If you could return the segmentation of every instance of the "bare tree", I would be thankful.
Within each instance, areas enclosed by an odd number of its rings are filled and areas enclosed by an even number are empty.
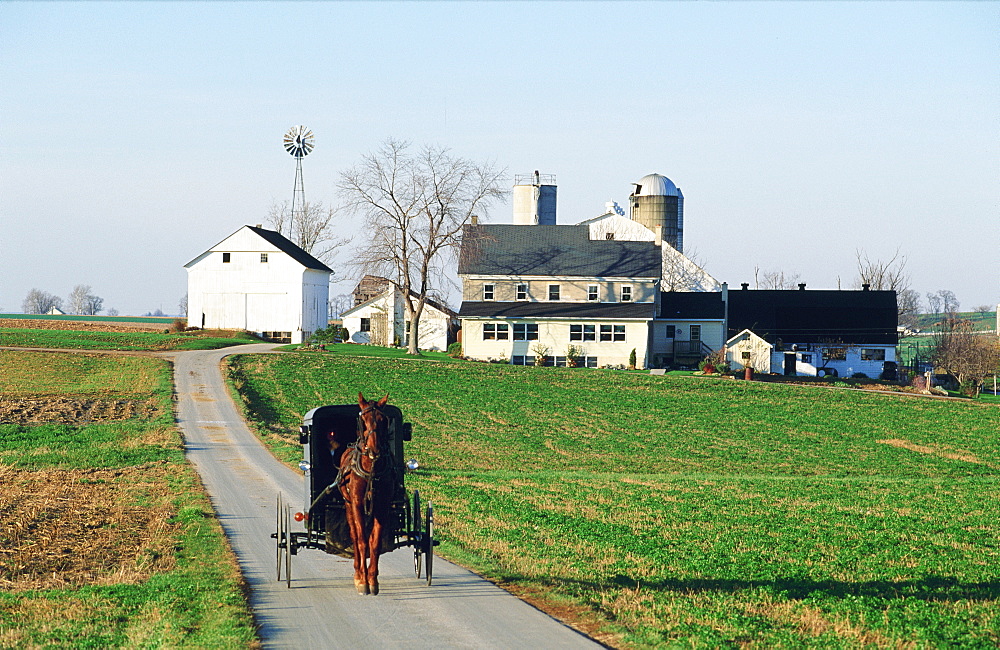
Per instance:
[[[940,290],[936,293],[940,297],[942,313],[949,315],[957,314],[960,304],[952,290]]]
[[[936,293],[927,292],[926,296],[931,313],[936,314],[941,313],[941,300],[940,296]]]
[[[935,335],[934,340],[935,350],[932,357],[934,364],[953,377],[963,392],[972,397],[977,396],[985,378],[995,374],[1000,368],[1000,340],[994,334],[981,334],[974,331],[972,321],[949,319],[942,330]]]
[[[895,291],[897,296],[897,324],[910,324],[914,322],[919,309],[919,298],[915,291],[910,290],[910,276],[906,269],[906,258],[897,248],[892,257],[887,260],[870,259],[865,251],[856,251],[857,267],[857,275],[854,281],[854,288],[860,289],[867,285],[872,291]]]
[[[918,322],[917,316],[921,311],[920,295],[917,291],[907,288],[897,292],[897,300],[898,324],[913,328]]]
[[[54,308],[61,309],[63,300],[59,297],[37,289],[33,287],[28,293],[22,303],[22,311],[26,314],[46,314]]]
[[[304,250],[325,263],[330,262],[339,248],[349,243],[350,237],[339,237],[337,231],[337,211],[333,208],[325,208],[322,202],[306,202],[300,212],[293,216],[287,202],[272,204],[268,211],[267,224]]]
[[[481,164],[452,156],[446,148],[427,146],[413,153],[408,142],[387,139],[377,152],[366,155],[358,165],[342,173],[339,186],[353,212],[364,216],[366,239],[358,248],[354,262],[364,272],[393,279],[401,288],[404,297],[406,318],[410,325],[407,347],[410,354],[418,353],[420,317],[429,294],[451,256],[457,252],[463,227],[474,214],[485,215],[490,205],[504,195],[501,183],[505,170],[498,170],[490,163]]]
[[[111,308],[107,310],[107,315],[113,317],[115,317],[119,315],[119,311],[115,308]]]
[[[755,271],[755,288],[760,289],[781,290],[794,289],[798,283],[800,278],[799,274],[787,274],[782,270],[767,271],[761,272],[758,267]]]
[[[871,290],[882,291],[890,290],[898,292],[908,288],[910,284],[910,277],[906,270],[906,257],[897,249],[891,258],[887,261],[869,258],[866,252],[860,250],[856,251],[857,267],[857,275],[854,281],[854,287],[859,289],[867,284]]]
[[[980,305],[974,308],[974,313],[978,314],[980,319],[984,321],[987,320],[989,314],[991,313],[992,309],[990,305]]]
[[[81,284],[74,287],[68,298],[68,308],[71,314],[86,315],[95,315],[101,311],[103,304],[103,299],[91,293],[91,286]]]
[[[186,318],[188,315],[188,295],[186,292],[180,300],[178,305],[180,315]]]
[[[342,313],[354,307],[354,299],[352,294],[340,294],[329,300],[329,317],[332,319],[340,318]]]

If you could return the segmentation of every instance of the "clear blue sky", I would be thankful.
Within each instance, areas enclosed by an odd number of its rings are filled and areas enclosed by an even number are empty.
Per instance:
[[[304,160],[307,199],[334,204],[336,176],[389,136],[451,147],[458,156],[494,161],[514,174],[538,170],[558,177],[558,222],[573,223],[598,215],[608,199],[624,203],[634,181],[653,171],[670,177],[686,194],[685,243],[717,278],[733,286],[754,280],[755,268],[796,273],[812,288],[833,288],[854,278],[856,250],[887,259],[900,248],[919,293],[951,288],[965,308],[1000,302],[1000,2],[537,3],[184,3],[0,2],[0,310],[16,311],[31,287],[64,296],[82,282],[125,315],[155,310],[176,313],[187,284],[182,265],[245,224],[263,223],[270,204],[291,199],[295,162],[281,147],[281,136],[291,125],[306,124],[316,133],[316,150]],[[510,205],[500,205],[490,215],[493,222],[510,222]],[[354,283],[344,280],[332,292],[349,292]],[[344,232],[355,234],[356,225],[345,219]]]

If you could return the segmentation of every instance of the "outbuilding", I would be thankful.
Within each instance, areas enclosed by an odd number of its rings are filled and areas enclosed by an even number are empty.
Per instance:
[[[268,340],[283,343],[301,343],[315,331],[326,327],[328,319],[329,281],[333,270],[279,233],[256,226],[246,225],[186,264],[188,275],[188,325],[205,328],[234,329],[252,332]]]

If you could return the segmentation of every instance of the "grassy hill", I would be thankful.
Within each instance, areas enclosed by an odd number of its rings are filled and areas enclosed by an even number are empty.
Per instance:
[[[993,405],[697,377],[652,377],[633,373],[302,354],[238,357],[230,373],[266,438],[291,462],[299,458],[294,432],[309,407],[387,393],[415,426],[407,452],[422,462],[406,482],[434,500],[443,552],[549,609],[568,616],[607,642],[627,646],[855,647],[873,645],[995,647],[1000,641],[997,535],[1000,530],[1000,408]]]

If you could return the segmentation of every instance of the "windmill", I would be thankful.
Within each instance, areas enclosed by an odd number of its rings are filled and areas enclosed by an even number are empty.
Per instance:
[[[296,170],[291,211],[291,223],[289,229],[289,239],[291,239],[296,224],[304,223],[305,199],[302,169],[302,159],[311,152],[314,147],[314,137],[311,130],[300,125],[289,129],[284,136],[284,147],[296,160]]]

